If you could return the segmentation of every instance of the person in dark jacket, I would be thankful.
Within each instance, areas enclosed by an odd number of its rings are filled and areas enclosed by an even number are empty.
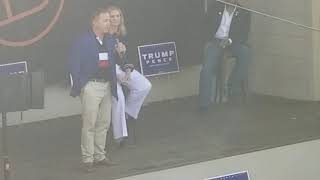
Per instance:
[[[234,70],[231,75],[231,82],[233,90],[235,93],[240,87],[242,83],[247,81],[248,63],[250,59],[250,52],[247,44],[251,18],[249,12],[236,7],[212,0],[214,1],[207,1],[210,2],[206,16],[209,33],[209,42],[205,45],[203,65],[200,73],[199,92],[199,98],[200,110],[206,111],[210,105],[212,93],[215,88],[217,67],[226,50],[230,51],[233,56],[237,58],[236,64]],[[224,0],[227,2],[239,5],[238,0]]]

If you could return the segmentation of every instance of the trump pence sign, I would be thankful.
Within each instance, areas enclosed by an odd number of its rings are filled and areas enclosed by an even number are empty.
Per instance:
[[[248,171],[243,171],[245,172],[241,172],[230,174],[225,175],[211,178],[205,180],[250,180],[250,179]]]
[[[0,64],[0,75],[9,75],[20,74],[27,73],[28,72],[27,63],[26,61],[22,61],[20,62],[11,63],[5,64]]]
[[[167,43],[162,43],[154,44],[139,46],[138,49],[140,63],[141,69],[142,74],[146,76],[152,76],[164,74],[179,72],[179,68],[178,59],[175,42],[165,42]]]

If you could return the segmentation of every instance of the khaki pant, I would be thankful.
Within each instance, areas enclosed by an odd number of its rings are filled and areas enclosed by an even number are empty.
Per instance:
[[[110,125],[111,119],[111,90],[110,83],[97,82],[89,81],[82,90],[81,94],[82,110],[82,118],[83,120],[81,142],[82,160],[84,163],[103,160],[105,157],[106,152],[105,149],[106,135]]]

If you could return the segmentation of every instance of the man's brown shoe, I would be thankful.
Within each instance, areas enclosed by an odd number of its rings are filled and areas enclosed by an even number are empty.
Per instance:
[[[118,165],[110,160],[111,159],[106,158],[104,159],[99,161],[95,161],[94,164],[94,166],[111,166]]]
[[[91,162],[86,162],[88,163],[83,163],[83,166],[82,164],[84,172],[89,173],[93,172],[94,170],[93,163]]]

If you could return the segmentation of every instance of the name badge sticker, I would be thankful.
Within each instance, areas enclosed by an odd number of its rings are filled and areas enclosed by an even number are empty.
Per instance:
[[[109,59],[108,53],[106,52],[102,53],[99,53],[99,61],[108,61]]]

